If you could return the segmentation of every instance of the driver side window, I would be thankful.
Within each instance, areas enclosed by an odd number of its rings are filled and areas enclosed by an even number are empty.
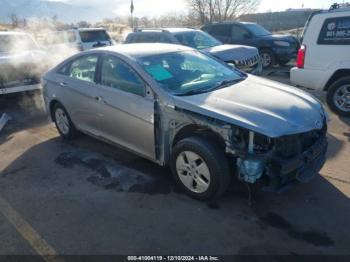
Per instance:
[[[232,29],[232,39],[235,40],[244,40],[248,38],[250,34],[249,33],[247,30],[239,26],[233,26]]]
[[[118,58],[111,56],[107,56],[103,58],[101,70],[101,83],[102,85],[121,90],[122,91],[134,94],[141,96],[144,96],[145,90],[145,86],[143,80],[138,76],[136,72]]]

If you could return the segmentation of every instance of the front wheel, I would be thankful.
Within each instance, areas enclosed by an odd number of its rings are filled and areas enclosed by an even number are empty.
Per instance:
[[[180,141],[174,147],[171,159],[171,166],[172,172],[177,183],[187,194],[197,199],[204,200],[211,200],[219,198],[226,190],[230,182],[229,168],[227,159],[224,153],[214,142],[208,141],[199,137],[191,137]]]
[[[275,64],[276,60],[274,53],[271,50],[265,49],[261,51],[260,54],[263,68],[267,68],[271,67]]]
[[[350,77],[345,77],[338,80],[331,85],[328,91],[327,96],[327,103],[331,110],[337,114],[341,116],[350,116]]]

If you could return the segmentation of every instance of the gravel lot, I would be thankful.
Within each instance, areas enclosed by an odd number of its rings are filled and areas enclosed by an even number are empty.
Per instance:
[[[253,190],[253,203],[249,206],[247,189],[244,184],[234,183],[227,194],[217,203],[205,203],[196,201],[177,191],[173,183],[169,169],[160,167],[146,160],[83,135],[71,143],[63,142],[43,111],[40,94],[0,97],[0,112],[7,112],[12,118],[0,135],[0,255],[45,253],[47,247],[58,254],[81,254],[85,255],[118,254],[150,254],[199,254],[214,255],[237,254],[290,254],[294,256],[306,254],[350,254],[350,163],[350,119],[342,119],[332,114],[329,126],[329,143],[328,161],[318,177],[309,184],[296,186],[291,190],[282,194],[274,194]],[[289,82],[286,74],[281,70],[276,73],[266,72],[267,77],[282,82]],[[316,93],[321,99],[324,95]]]

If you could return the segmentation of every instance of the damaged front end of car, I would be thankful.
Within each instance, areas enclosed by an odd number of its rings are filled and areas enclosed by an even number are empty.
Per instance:
[[[261,181],[266,191],[281,192],[289,188],[293,183],[297,182],[306,183],[316,176],[323,166],[326,160],[326,155],[328,144],[326,136],[327,132],[327,125],[325,121],[322,129],[316,129],[305,133],[289,135],[276,138],[272,138],[249,131],[246,131],[244,137],[247,142],[245,154],[237,156],[237,172],[240,180],[253,184]]]
[[[327,132],[327,124],[325,119],[322,128],[303,133],[284,136],[273,138],[227,123],[223,121],[176,107],[169,107],[162,111],[161,122],[158,133],[163,133],[163,145],[167,145],[164,151],[160,152],[162,147],[158,147],[158,155],[163,155],[165,161],[169,158],[172,145],[186,136],[195,135],[201,135],[215,140],[225,152],[232,168],[233,172],[237,175],[238,179],[249,184],[257,184],[262,185],[264,190],[274,192],[281,192],[287,189],[293,184],[297,182],[306,183],[316,176],[324,164],[326,159],[326,154],[328,145],[326,136]]]

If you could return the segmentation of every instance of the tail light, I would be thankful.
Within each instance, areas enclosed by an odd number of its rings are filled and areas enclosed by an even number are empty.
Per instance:
[[[298,51],[296,63],[296,66],[299,68],[304,68],[306,52],[306,45],[302,45]]]

